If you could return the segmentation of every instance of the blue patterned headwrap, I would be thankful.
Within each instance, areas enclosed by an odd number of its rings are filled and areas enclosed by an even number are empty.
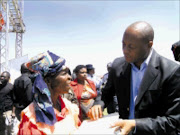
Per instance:
[[[45,123],[49,125],[55,125],[53,124],[57,121],[56,118],[52,104],[50,91],[49,91],[48,87],[43,78],[45,77],[54,75],[61,71],[64,66],[65,62],[65,59],[56,55],[49,51],[45,52],[47,53],[42,53],[32,58],[31,59],[28,63],[26,63],[27,68],[33,72],[36,72],[36,76],[35,80],[33,84],[33,88],[34,100],[33,100],[35,108],[36,120],[37,122],[41,122]]]

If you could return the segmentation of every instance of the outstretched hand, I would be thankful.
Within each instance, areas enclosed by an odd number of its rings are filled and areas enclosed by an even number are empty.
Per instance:
[[[116,127],[115,130],[116,133],[119,129],[119,133],[123,135],[128,135],[129,132],[133,129],[134,129],[134,128],[136,125],[135,120],[122,120],[122,119],[112,124],[111,127],[112,128]]]
[[[88,111],[87,116],[92,120],[97,120],[97,119],[102,117],[103,115],[102,108],[101,110],[101,105],[95,105]]]

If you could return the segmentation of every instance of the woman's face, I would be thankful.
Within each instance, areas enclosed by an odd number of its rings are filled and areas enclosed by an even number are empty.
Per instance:
[[[77,74],[77,79],[81,80],[85,80],[87,77],[87,69],[86,68],[82,68],[82,70],[81,68]]]
[[[51,80],[51,87],[53,90],[55,92],[59,94],[61,94],[68,93],[68,92],[70,88],[71,76],[69,74],[69,69],[67,68],[59,72],[57,76]]]

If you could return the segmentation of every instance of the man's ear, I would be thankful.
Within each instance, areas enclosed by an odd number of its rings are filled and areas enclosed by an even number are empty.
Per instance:
[[[153,41],[149,41],[148,45],[150,49],[153,45]]]

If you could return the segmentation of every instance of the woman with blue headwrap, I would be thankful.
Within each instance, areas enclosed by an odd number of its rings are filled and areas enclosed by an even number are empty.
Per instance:
[[[19,135],[28,134],[40,135],[41,134],[71,134],[77,128],[81,121],[78,118],[79,110],[77,105],[72,103],[68,100],[66,98],[62,98],[61,94],[62,95],[69,92],[70,87],[71,77],[69,74],[69,69],[65,65],[65,59],[54,54],[48,51],[37,56],[32,58],[26,65],[28,69],[35,73],[35,79],[33,85],[33,89],[32,89],[34,96],[33,102],[26,108],[21,112],[21,122],[19,126]]]

